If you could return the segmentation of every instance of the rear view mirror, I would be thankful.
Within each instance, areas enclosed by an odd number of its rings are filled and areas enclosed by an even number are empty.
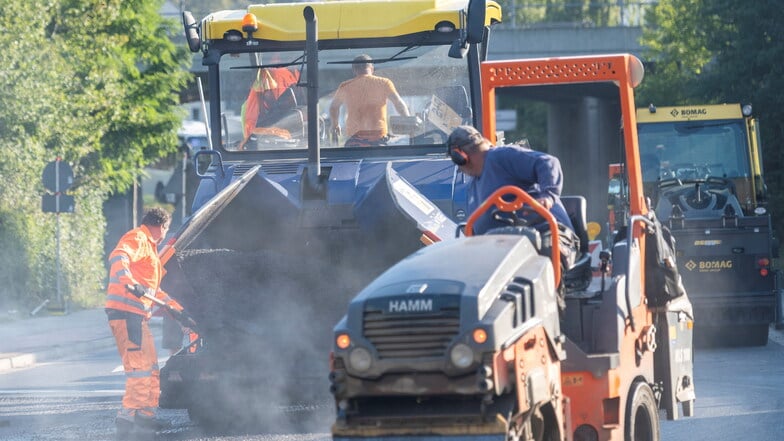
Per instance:
[[[200,50],[201,42],[198,30],[198,25],[191,12],[185,10],[182,14],[182,20],[186,38],[190,50],[195,53]]]
[[[469,47],[468,43],[460,38],[453,42],[447,55],[451,58],[461,59],[465,57],[468,51]]]
[[[466,39],[468,43],[473,44],[481,43],[483,39],[486,17],[486,9],[487,7],[486,0],[470,0],[467,13],[467,35]]]
[[[483,41],[487,7],[486,0],[471,0],[469,3],[467,13],[466,11],[465,25],[462,29],[459,38],[452,43],[449,51],[448,56],[452,58],[464,58],[469,49],[469,44],[477,44]]]

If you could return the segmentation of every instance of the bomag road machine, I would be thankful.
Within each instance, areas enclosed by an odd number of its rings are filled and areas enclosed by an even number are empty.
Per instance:
[[[352,295],[389,266],[422,246],[419,222],[445,224],[467,219],[465,188],[442,148],[453,126],[478,123],[473,104],[480,97],[479,62],[485,58],[491,25],[501,20],[501,11],[496,1],[460,0],[359,1],[252,4],[245,9],[215,12],[198,21],[188,12],[182,13],[187,43],[201,61],[209,131],[209,148],[194,152],[195,167],[200,179],[190,216],[162,250],[167,261],[164,286],[199,323],[200,335],[167,361],[161,372],[161,407],[187,409],[192,419],[208,428],[259,422],[269,430],[282,421],[313,422],[322,408],[327,430],[332,408],[326,375],[332,329]],[[352,65],[360,54],[371,57],[376,75],[390,79],[409,111],[407,117],[388,104],[387,136],[375,146],[346,147],[346,137],[334,137],[328,109],[339,84],[352,78]],[[425,217],[414,220],[401,205],[416,210]]]
[[[547,114],[548,152],[559,152],[564,172],[564,202],[581,243],[578,259],[562,267],[558,225],[549,212],[518,187],[502,187],[470,215],[460,236],[429,234],[435,243],[409,255],[366,286],[349,304],[347,313],[335,326],[330,378],[337,413],[331,432],[334,441],[382,440],[651,441],[660,439],[659,409],[670,419],[693,415],[694,399],[691,304],[679,281],[670,238],[645,203],[637,145],[633,89],[643,76],[642,62],[630,54],[523,60],[486,61],[481,64],[482,98],[482,131],[487,138],[496,143],[496,105],[511,102],[528,112],[541,107]],[[625,164],[629,196],[627,233],[606,246],[590,283],[574,283],[591,263],[587,255],[587,217],[606,218],[607,163],[587,170],[594,157]],[[512,219],[512,225],[473,236],[473,222],[484,212],[518,211],[526,206],[547,220],[548,231],[542,233],[526,225],[525,218]],[[566,142],[564,125],[576,130],[584,124],[616,134],[598,143]],[[618,140],[619,120],[625,129]],[[562,295],[566,307],[558,307]]]
[[[764,181],[758,120],[753,117],[750,105],[732,104],[720,104],[638,108],[636,112],[643,182],[659,220],[670,228],[677,244],[679,269],[698,318],[695,339],[696,345],[763,345],[767,344],[769,327],[774,318],[776,292],[781,289],[779,273],[773,266],[773,259],[778,257],[779,244],[774,234],[767,205],[767,189]]]

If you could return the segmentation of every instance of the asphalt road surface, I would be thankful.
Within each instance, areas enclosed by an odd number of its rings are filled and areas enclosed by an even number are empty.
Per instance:
[[[30,368],[0,373],[0,439],[10,441],[51,441],[71,440],[100,441],[114,439],[114,416],[120,404],[124,379],[116,351],[112,349],[38,365]],[[779,333],[772,333],[772,340],[766,347],[701,350],[695,352],[695,381],[697,394],[695,417],[673,421],[662,421],[662,441],[731,440],[779,441],[784,439],[784,388],[780,385],[784,374],[784,340]],[[158,435],[157,440],[216,440],[320,441],[329,439],[328,424],[313,434],[259,429],[256,433],[206,433],[190,422],[184,410],[163,410],[161,415],[170,419],[174,427]],[[297,418],[308,418],[331,411],[325,403],[315,403],[312,408],[294,409]]]
[[[763,347],[702,350],[695,350],[695,385],[697,397],[695,404],[695,417],[662,422],[662,441],[692,441],[696,440],[727,441],[733,440],[776,441],[784,440],[784,387],[781,382],[784,377],[784,338],[781,333],[771,331],[768,345]]]

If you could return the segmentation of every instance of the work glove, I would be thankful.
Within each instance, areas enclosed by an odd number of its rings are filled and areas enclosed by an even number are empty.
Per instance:
[[[167,307],[178,312],[182,312],[184,308],[175,300],[170,298],[166,303]]]
[[[172,300],[175,306],[169,307],[169,302],[167,302],[167,312],[180,324],[182,328],[189,329],[196,332],[197,326],[196,322],[194,320],[177,302]]]
[[[155,291],[151,288],[138,284],[134,284],[131,289],[129,289],[130,292],[136,296],[140,298],[144,296],[145,294],[150,296],[154,296]]]

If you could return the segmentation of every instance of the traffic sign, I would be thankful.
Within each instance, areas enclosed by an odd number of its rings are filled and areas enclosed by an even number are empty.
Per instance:
[[[73,213],[75,208],[74,196],[59,194],[44,194],[42,198],[42,211],[52,213]]]
[[[47,190],[57,193],[66,191],[72,186],[74,178],[72,168],[67,163],[62,161],[58,158],[57,160],[49,162],[44,168],[42,177],[44,186]]]

